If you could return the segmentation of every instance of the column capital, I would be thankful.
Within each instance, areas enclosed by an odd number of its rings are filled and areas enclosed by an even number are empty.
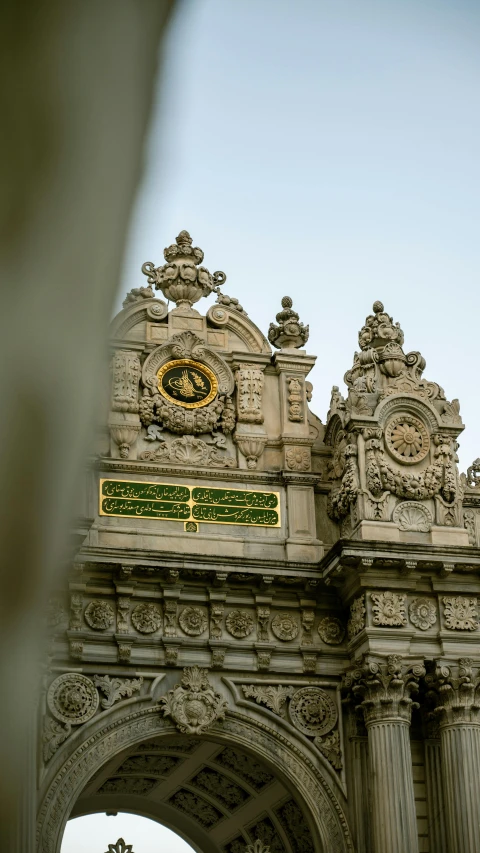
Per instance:
[[[470,658],[461,658],[457,661],[435,660],[433,671],[429,672],[425,679],[427,690],[426,698],[434,705],[433,713],[437,719],[440,727],[455,724],[463,724],[480,723],[480,663]]]
[[[410,698],[417,693],[419,688],[419,679],[424,676],[426,671],[422,663],[406,660],[399,655],[392,655],[382,658],[370,655],[364,655],[357,665],[348,671],[344,677],[343,686],[345,691],[351,695],[356,706],[362,711],[367,728],[374,723],[386,721],[410,724],[412,708],[419,705]]]

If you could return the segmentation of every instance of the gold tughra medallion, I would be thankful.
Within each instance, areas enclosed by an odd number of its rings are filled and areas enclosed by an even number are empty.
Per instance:
[[[167,363],[160,368],[157,374],[158,384],[158,389],[162,396],[170,402],[183,407],[191,409],[204,406],[211,402],[217,394],[218,384],[215,374],[206,366],[190,359],[178,359]]]

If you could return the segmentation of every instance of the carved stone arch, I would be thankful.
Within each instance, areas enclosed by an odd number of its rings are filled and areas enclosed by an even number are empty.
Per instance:
[[[157,706],[132,710],[138,700],[134,704],[128,703],[128,707],[118,708],[89,722],[60,748],[44,781],[37,829],[38,853],[60,853],[64,828],[77,800],[85,786],[112,756],[155,736],[171,736],[177,734],[176,728],[161,712]],[[343,806],[339,798],[318,766],[289,738],[266,725],[240,713],[229,711],[224,721],[216,723],[202,738],[237,747],[262,760],[293,793],[292,784],[294,779],[294,793],[308,815],[314,831],[314,840],[319,853],[353,853],[353,846]]]
[[[334,446],[336,437],[339,431],[344,429],[343,423],[338,413],[335,413],[330,419],[326,428],[324,439],[324,443],[329,446]]]
[[[146,321],[159,321],[165,319],[168,313],[168,308],[166,303],[162,300],[151,298],[142,300],[126,306],[115,318],[112,322],[110,328],[110,337],[114,340],[121,340],[125,339],[129,331],[136,325]],[[143,332],[138,338],[143,342],[144,338]]]
[[[142,382],[147,387],[155,387],[157,372],[164,364],[173,359],[192,358],[210,368],[218,378],[218,391],[220,395],[232,395],[234,388],[234,377],[230,368],[221,356],[216,352],[205,346],[204,341],[189,330],[173,336],[170,340],[156,348],[146,359],[142,371]]]
[[[235,311],[231,311],[224,305],[219,305],[215,304],[209,308],[206,315],[209,323],[215,327],[225,328],[232,331],[236,335],[243,341],[248,352],[263,353],[271,353],[271,347],[268,341],[258,327],[244,314]]]
[[[441,420],[434,406],[425,400],[401,394],[399,395],[392,395],[380,402],[375,413],[375,418],[378,422],[380,426],[384,427],[388,419],[394,414],[398,412],[405,412],[409,413],[425,422],[430,432],[434,433],[441,429],[448,432]]]

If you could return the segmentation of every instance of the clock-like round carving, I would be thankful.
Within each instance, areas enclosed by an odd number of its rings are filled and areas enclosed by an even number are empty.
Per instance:
[[[430,439],[427,429],[421,420],[409,414],[405,413],[392,418],[387,425],[385,432],[385,439],[387,448],[392,457],[405,464],[413,464],[423,460],[429,451]]]
[[[160,393],[168,402],[190,409],[206,406],[216,397],[218,390],[218,381],[212,370],[206,366],[190,359],[179,359],[168,362],[162,366],[157,373],[158,389]]]

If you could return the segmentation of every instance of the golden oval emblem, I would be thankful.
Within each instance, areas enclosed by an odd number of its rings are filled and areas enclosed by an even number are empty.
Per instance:
[[[157,374],[159,393],[169,402],[190,409],[206,406],[216,397],[218,390],[218,382],[214,373],[206,366],[190,359],[177,359],[167,363],[160,368]]]

